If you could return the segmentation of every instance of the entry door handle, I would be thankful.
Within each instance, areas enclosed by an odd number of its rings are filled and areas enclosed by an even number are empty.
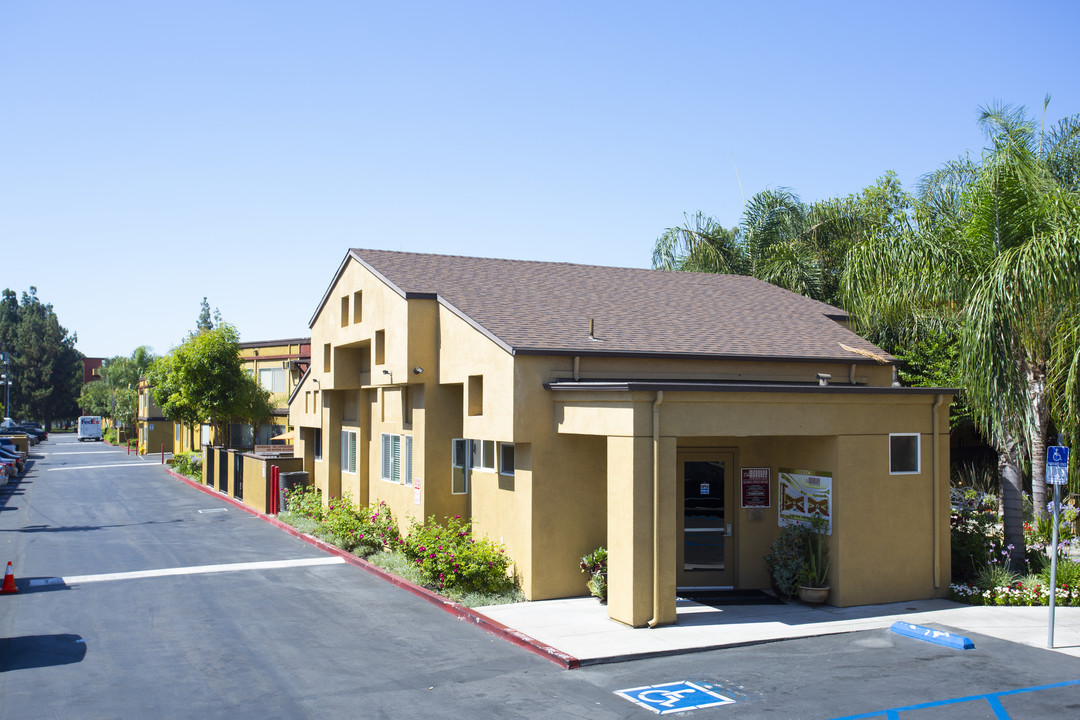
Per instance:
[[[725,535],[727,536],[731,536],[732,534],[732,523],[728,522],[726,525],[726,531]]]

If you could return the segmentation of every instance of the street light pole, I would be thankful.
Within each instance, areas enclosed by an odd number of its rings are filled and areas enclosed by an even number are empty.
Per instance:
[[[0,360],[2,360],[4,367],[3,379],[5,387],[4,417],[10,416],[10,386],[11,384],[9,368],[9,362],[8,355],[0,350]]]

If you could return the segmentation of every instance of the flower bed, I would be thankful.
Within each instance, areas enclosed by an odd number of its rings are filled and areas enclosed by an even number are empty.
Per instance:
[[[357,506],[348,495],[331,499],[324,505],[320,492],[311,488],[299,488],[286,495],[286,509],[278,518],[302,531],[363,558],[394,574],[427,587],[471,607],[520,601],[521,594],[510,571],[512,563],[502,546],[486,538],[474,538],[470,523],[456,516],[441,524],[433,516],[423,523],[412,521],[405,537],[400,536],[397,523],[385,502],[364,507]]]
[[[1049,584],[1041,582],[1026,584],[1021,580],[1007,586],[1001,586],[983,590],[974,585],[962,584],[950,584],[950,598],[956,601],[974,605],[999,606],[1047,606],[1049,602]],[[1055,606],[1080,606],[1080,587],[1063,585],[1055,587]]]

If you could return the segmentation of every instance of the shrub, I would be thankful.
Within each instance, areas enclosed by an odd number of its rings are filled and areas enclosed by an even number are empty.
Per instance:
[[[952,488],[951,493],[951,511],[950,526],[952,571],[954,582],[971,582],[980,571],[991,559],[992,548],[996,542],[1000,542],[1000,532],[998,528],[998,502],[995,496],[980,492],[972,488]]]
[[[1049,502],[1045,513],[1039,516],[1030,513],[1030,501],[1025,494],[1025,513],[1030,515],[1023,525],[1026,550],[1030,559],[1037,560],[1042,564],[1048,565],[1050,548],[1053,542],[1054,523],[1053,519],[1054,501]],[[1061,503],[1059,508],[1058,543],[1058,559],[1065,557],[1068,549],[1075,541],[1075,523],[1078,513],[1077,507]]]
[[[984,591],[1004,586],[1008,586],[1013,584],[1017,581],[1019,576],[1003,565],[992,563],[982,568],[976,573],[974,581],[975,586]]]
[[[600,547],[581,558],[580,570],[590,576],[585,585],[592,595],[599,598],[602,603],[607,601],[607,553],[606,548]]]
[[[347,493],[343,497],[331,499],[325,511],[323,522],[331,537],[332,543],[361,557],[367,557],[381,551],[392,549],[400,539],[396,522],[385,502],[380,502],[378,506],[357,507]]]
[[[301,486],[286,491],[285,495],[286,501],[286,512],[296,516],[321,522],[325,514],[320,491],[313,487]]]
[[[771,552],[764,558],[774,589],[777,594],[790,599],[796,596],[803,572],[810,529],[802,524],[789,524],[782,529],[778,538],[771,546]]]
[[[1080,562],[1059,558],[1056,569],[1056,587],[1080,588]],[[1048,586],[1050,582],[1050,577],[1052,568],[1049,562],[1048,562],[1039,576],[1042,581]]]
[[[172,468],[179,474],[197,481],[202,482],[203,478],[202,471],[202,456],[201,452],[183,452],[174,454]]]
[[[510,560],[501,546],[486,538],[473,539],[471,523],[455,516],[441,526],[432,515],[423,525],[412,520],[408,535],[401,541],[401,549],[405,556],[421,569],[425,582],[441,590],[453,590],[459,592],[503,593],[513,587],[513,578],[508,575]]]

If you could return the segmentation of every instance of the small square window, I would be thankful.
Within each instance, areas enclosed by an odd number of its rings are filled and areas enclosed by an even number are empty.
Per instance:
[[[917,474],[921,473],[920,462],[920,434],[889,434],[889,452],[890,474]]]
[[[514,445],[510,443],[499,443],[499,473],[503,475],[514,475]]]

